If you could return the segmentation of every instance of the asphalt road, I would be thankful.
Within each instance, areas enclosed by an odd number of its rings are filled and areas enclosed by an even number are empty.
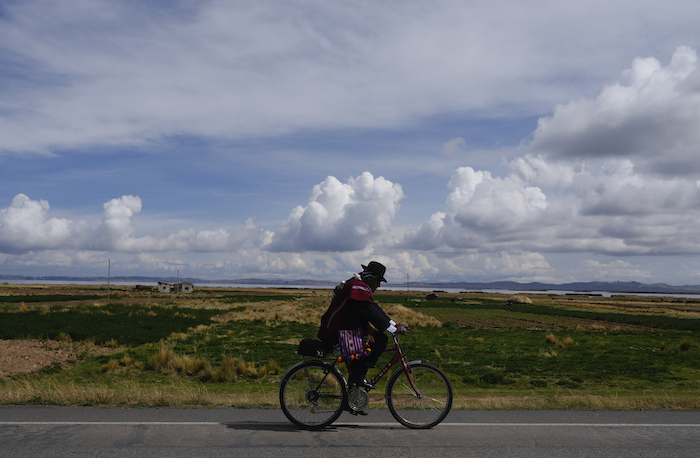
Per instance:
[[[465,456],[494,457],[514,456],[523,457],[700,457],[700,412],[631,411],[625,412],[595,411],[452,411],[444,422],[431,430],[412,430],[399,425],[386,410],[370,411],[367,417],[356,417],[346,413],[329,429],[321,431],[302,431],[290,424],[280,410],[238,409],[228,408],[206,409],[168,408],[164,409],[44,407],[7,407],[0,407],[0,457],[211,457],[236,456],[274,457],[353,456],[450,457]]]

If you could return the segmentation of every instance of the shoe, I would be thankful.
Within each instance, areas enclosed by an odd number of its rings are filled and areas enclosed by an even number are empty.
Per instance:
[[[350,376],[348,385],[350,386],[348,387],[356,386],[362,388],[370,389],[374,389],[377,387],[376,386],[372,384],[363,377],[359,378],[356,378],[352,376]]]
[[[354,410],[351,408],[347,405],[347,404],[343,406],[343,410],[344,410],[352,414],[353,415],[358,415],[365,416],[368,414],[363,410]]]

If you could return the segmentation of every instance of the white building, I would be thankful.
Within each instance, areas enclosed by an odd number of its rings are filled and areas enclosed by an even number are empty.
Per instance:
[[[172,284],[162,282],[158,282],[158,291],[161,293],[179,292],[188,293],[192,293],[194,287],[193,283],[188,282]]]

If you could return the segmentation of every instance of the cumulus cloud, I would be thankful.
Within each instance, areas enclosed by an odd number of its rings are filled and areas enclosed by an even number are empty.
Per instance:
[[[134,215],[140,213],[142,208],[142,203],[139,197],[131,195],[125,195],[120,198],[111,200],[104,204],[103,220],[101,225],[97,232],[97,237],[96,242],[98,248],[107,250],[117,248],[123,248],[123,243],[130,235],[132,231],[131,220]]]
[[[452,250],[456,253],[470,252],[493,253],[504,251],[511,252],[568,253],[582,252],[613,255],[662,255],[700,253],[700,236],[695,228],[700,224],[700,187],[694,179],[640,174],[628,159],[609,159],[595,166],[581,163],[567,166],[558,163],[548,166],[544,158],[524,156],[512,162],[507,177],[493,177],[490,173],[465,167],[458,169],[451,179],[444,211],[437,212],[419,227],[406,232],[403,244],[415,249]]]
[[[700,161],[696,160],[700,152],[700,84],[700,72],[697,68],[696,50],[683,46],[676,50],[669,64],[664,68],[656,58],[636,58],[631,67],[623,72],[619,80],[609,85],[594,99],[579,100],[557,106],[552,116],[541,118],[532,138],[530,149],[553,158],[575,160],[595,158],[631,158],[640,171],[668,174],[694,174],[700,171]]]
[[[540,226],[542,217],[548,206],[547,198],[539,187],[528,184],[515,175],[504,178],[494,177],[487,171],[477,171],[470,167],[460,167],[453,175],[448,185],[449,193],[446,200],[446,211],[436,213],[416,230],[407,231],[405,241],[408,245],[425,249],[447,246],[453,248],[478,250],[485,244],[492,244],[495,240],[510,241],[534,230]]]
[[[313,188],[308,204],[304,207],[298,206],[292,211],[285,222],[275,231],[271,242],[266,248],[272,251],[355,251],[360,250],[388,235],[400,201],[404,196],[401,186],[381,177],[375,179],[371,173],[365,172],[358,177],[348,179],[346,183],[342,183],[336,178],[331,176]]]
[[[247,245],[258,245],[270,237],[265,231],[257,227],[251,218],[242,226],[199,231],[192,229],[169,231],[163,230],[153,234],[134,236],[133,218],[142,211],[142,202],[139,196],[127,195],[113,199],[103,205],[102,222],[96,228],[84,221],[76,221],[51,217],[49,213],[50,205],[46,200],[35,201],[23,194],[18,194],[8,208],[0,209],[0,252],[15,254],[24,253],[35,250],[64,249],[128,252],[132,253],[173,251],[196,252],[232,251]]]
[[[19,253],[31,250],[37,250],[57,248],[70,248],[76,244],[81,232],[85,226],[66,219],[49,217],[50,204],[44,200],[34,201],[24,194],[17,194],[8,208],[0,209],[0,252],[9,253]]]

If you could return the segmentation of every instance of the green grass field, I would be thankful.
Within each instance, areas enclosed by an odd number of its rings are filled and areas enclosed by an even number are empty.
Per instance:
[[[57,363],[28,374],[17,374],[0,381],[0,404],[115,405],[127,406],[222,405],[276,407],[278,384],[285,369],[301,359],[294,352],[301,337],[315,337],[317,323],[329,300],[330,290],[198,289],[191,295],[171,295],[134,291],[128,287],[113,287],[109,300],[101,288],[71,287],[34,288],[29,292],[17,285],[0,285],[0,339],[58,341],[65,347],[76,348],[79,343],[88,343],[100,351],[76,351],[72,367],[63,370]],[[380,291],[375,298],[394,319],[411,325],[413,334],[402,339],[409,360],[420,359],[442,368],[453,382],[456,408],[696,409],[700,407],[700,360],[694,332],[700,328],[700,303],[693,300],[626,296],[600,297],[529,294],[532,304],[506,304],[507,296],[477,293],[441,294],[437,301],[425,301],[422,295]],[[371,407],[384,408],[382,385],[373,394]]]

